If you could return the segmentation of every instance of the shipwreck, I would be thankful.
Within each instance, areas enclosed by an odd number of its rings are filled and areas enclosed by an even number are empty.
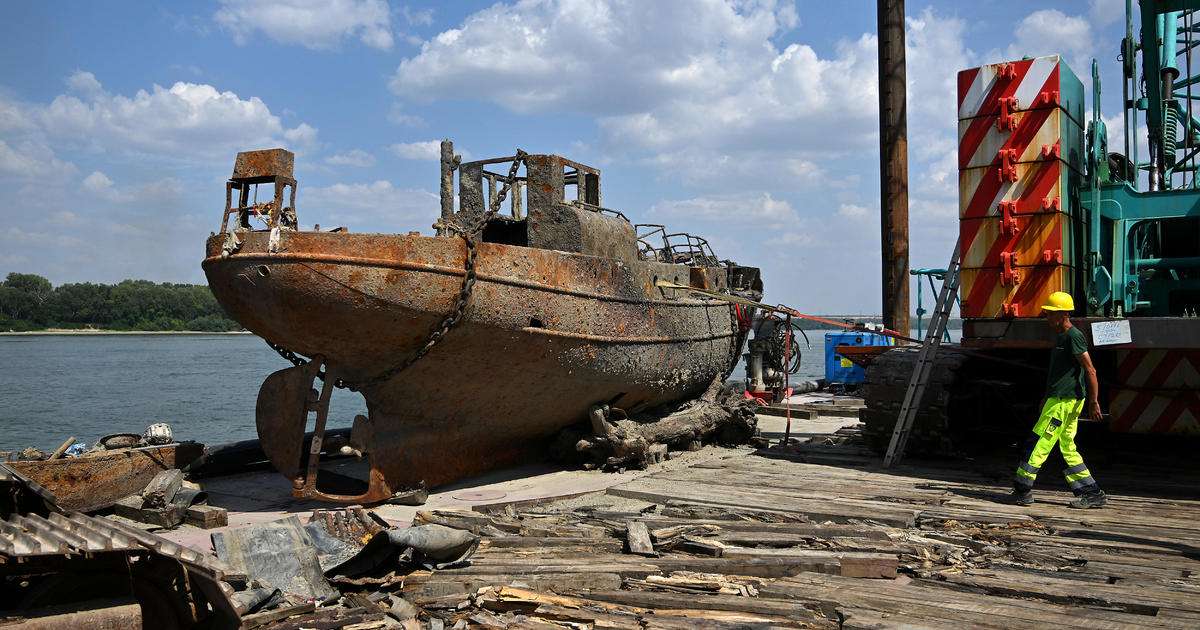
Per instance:
[[[602,404],[629,414],[697,396],[731,372],[739,357],[752,313],[724,299],[690,293],[686,287],[757,300],[763,295],[759,269],[719,260],[705,239],[653,225],[635,225],[621,213],[602,206],[600,170],[554,155],[527,154],[463,163],[447,140],[441,146],[441,213],[435,235],[355,233],[344,228],[299,230],[292,153],[279,149],[239,153],[228,185],[221,231],[208,238],[203,268],[215,297],[231,316],[296,364],[269,376],[260,391],[255,417],[263,449],[279,472],[293,480],[295,495],[351,502],[377,502],[423,481],[432,487],[539,455],[550,437],[565,426],[588,421],[590,410]],[[336,385],[362,393],[369,414],[355,418],[349,442],[371,466],[367,488],[361,495],[336,494],[318,488],[316,476],[330,395]],[[312,446],[304,448],[310,413],[315,415]],[[259,185],[274,191],[268,202],[256,203]]]

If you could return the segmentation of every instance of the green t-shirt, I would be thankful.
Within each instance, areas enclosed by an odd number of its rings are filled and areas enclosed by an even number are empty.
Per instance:
[[[1073,326],[1063,333],[1057,336],[1051,353],[1045,397],[1084,399],[1086,392],[1083,368],[1075,357],[1088,351],[1086,338],[1078,328]]]

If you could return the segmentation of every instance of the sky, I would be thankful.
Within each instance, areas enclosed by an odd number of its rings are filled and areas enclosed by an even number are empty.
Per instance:
[[[225,188],[237,151],[284,147],[296,153],[297,212],[302,228],[344,226],[355,232],[431,234],[438,211],[438,142],[449,137],[466,160],[529,153],[553,153],[602,169],[603,206],[621,211],[636,223],[656,223],[706,237],[719,257],[762,268],[767,300],[811,313],[874,314],[881,312],[876,2],[783,0],[522,0],[514,2],[403,2],[399,0],[218,0],[214,2],[9,2],[0,21],[0,274],[33,272],[58,285],[75,282],[114,283],[126,279],[203,284],[204,239],[220,227]],[[1099,59],[1111,146],[1121,146],[1119,44],[1125,28],[1122,0],[906,3],[911,267],[945,267],[957,236],[956,72],[1029,55],[1060,54],[1084,82],[1091,108],[1090,60]]]

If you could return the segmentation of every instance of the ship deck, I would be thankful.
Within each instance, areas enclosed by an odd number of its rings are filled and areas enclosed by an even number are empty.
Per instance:
[[[1106,509],[1070,510],[1064,482],[1047,473],[1035,489],[1038,503],[1025,507],[1004,504],[1013,463],[1006,448],[973,459],[907,460],[889,470],[861,446],[853,417],[831,406],[825,415],[798,410],[791,429],[801,443],[758,450],[705,448],[641,471],[612,474],[530,466],[502,471],[436,491],[424,507],[380,506],[373,510],[393,523],[439,523],[483,533],[483,544],[466,565],[438,571],[416,571],[389,588],[422,609],[418,627],[747,628],[753,627],[940,628],[1065,625],[1100,628],[1198,627],[1200,620],[1200,501],[1195,484],[1200,467],[1184,452],[1132,456],[1114,446],[1082,451],[1112,499]],[[212,503],[230,508],[230,527],[331,506],[287,499],[286,481],[274,473],[206,482]],[[205,549],[210,531],[183,528],[162,535]],[[764,435],[778,442],[784,418],[760,414]],[[289,621],[321,619],[334,623],[336,605]],[[269,474],[279,488],[261,486]]]

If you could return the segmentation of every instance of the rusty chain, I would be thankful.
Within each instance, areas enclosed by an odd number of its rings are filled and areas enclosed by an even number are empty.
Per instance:
[[[452,310],[436,329],[431,333],[424,344],[412,356],[386,371],[366,381],[348,385],[350,391],[358,391],[365,387],[372,386],[390,379],[420,359],[436,346],[464,315],[476,281],[477,239],[488,222],[499,210],[517,176],[517,172],[527,154],[518,148],[511,167],[502,187],[491,201],[488,210],[467,229],[463,230],[453,223],[448,223],[447,227],[456,232],[463,238],[466,246],[466,255],[463,279],[456,302]]]
[[[464,315],[476,281],[477,239],[487,223],[499,210],[517,176],[517,171],[527,155],[524,151],[517,149],[513,162],[501,188],[491,202],[487,211],[466,230],[457,225],[453,218],[445,224],[448,229],[455,232],[465,241],[466,247],[465,273],[454,307],[437,328],[432,331],[422,346],[410,357],[386,371],[368,380],[357,383],[349,383],[341,379],[335,381],[335,386],[357,392],[362,389],[388,380],[401,372],[423,357],[436,346]],[[283,346],[266,341],[271,348],[298,367],[308,362]],[[323,380],[326,372],[322,369],[317,376]]]

